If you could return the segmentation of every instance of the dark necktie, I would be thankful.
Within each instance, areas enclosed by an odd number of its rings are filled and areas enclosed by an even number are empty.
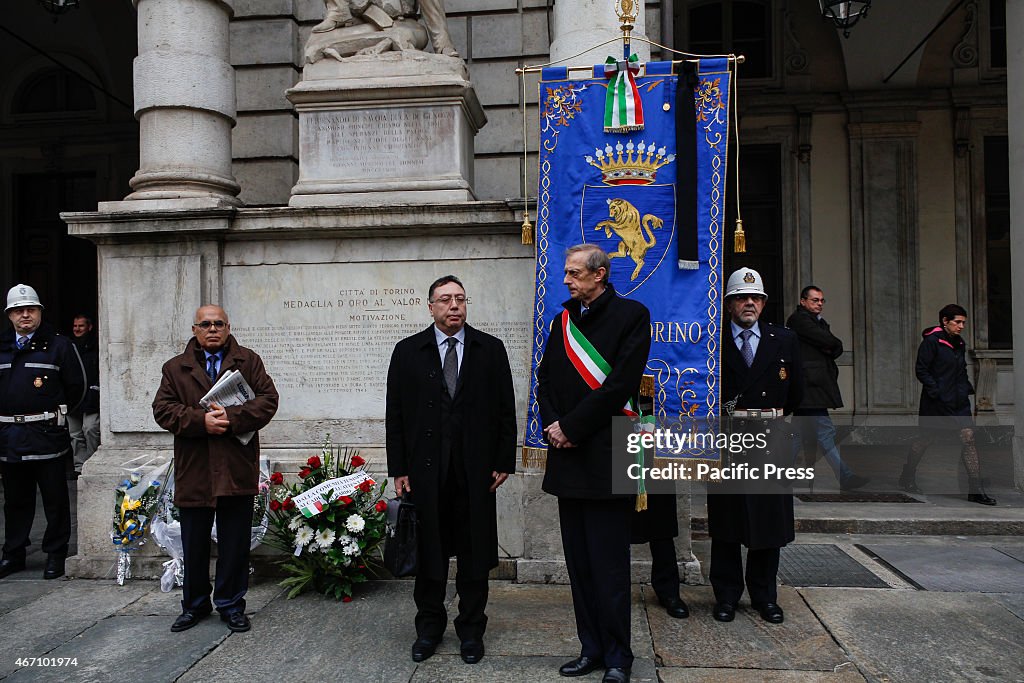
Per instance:
[[[208,359],[206,371],[211,380],[215,382],[217,377],[216,356],[209,356]]]
[[[457,386],[458,370],[458,360],[456,346],[458,342],[453,336],[447,339],[448,346],[443,363],[443,375],[449,395],[453,398]]]
[[[742,344],[740,350],[742,356],[748,368],[751,367],[754,359],[754,353],[750,343],[750,339],[754,334],[752,330],[747,329],[742,331],[740,334],[742,340]]]
[[[18,345],[19,349],[23,349],[27,344],[28,342],[28,337],[26,336],[20,336],[18,339]]]

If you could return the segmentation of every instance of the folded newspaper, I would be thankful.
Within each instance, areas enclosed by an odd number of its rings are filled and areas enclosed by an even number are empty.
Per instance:
[[[255,394],[242,375],[236,370],[232,369],[222,375],[207,394],[199,402],[201,406],[208,411],[211,405],[215,403],[222,407],[239,406],[254,398]],[[254,430],[246,433],[234,435],[243,445],[247,445],[255,433]]]

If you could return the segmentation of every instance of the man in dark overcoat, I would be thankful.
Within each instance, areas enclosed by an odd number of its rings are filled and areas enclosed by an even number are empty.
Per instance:
[[[448,624],[444,604],[450,556],[457,557],[456,589],[459,597],[459,613],[453,624],[461,642],[460,653],[465,663],[476,664],[484,655],[483,638],[487,622],[488,573],[498,564],[496,490],[515,469],[517,433],[512,375],[504,342],[466,324],[468,302],[463,284],[451,274],[432,282],[428,292],[428,307],[435,324],[396,344],[388,369],[386,407],[386,444],[389,475],[398,494],[411,493],[418,513],[418,568],[414,586],[416,639],[412,647],[412,659],[418,663],[433,655]]]
[[[216,609],[231,631],[248,631],[252,626],[245,612],[254,499],[258,491],[260,446],[258,433],[244,445],[236,436],[265,428],[277,411],[279,396],[260,356],[239,344],[231,334],[227,313],[219,306],[205,305],[197,309],[190,339],[183,353],[163,364],[161,383],[153,402],[155,422],[174,435],[174,503],[179,507],[184,559],[183,611],[170,628],[175,632],[188,630]],[[240,405],[223,407],[213,403],[208,411],[199,404],[221,374],[236,369],[254,392],[254,397]],[[212,591],[209,579],[210,539],[215,517],[218,542],[215,584]]]
[[[808,285],[802,290],[797,308],[787,321],[786,326],[796,334],[799,340],[806,386],[802,402],[795,412],[806,462],[813,465],[819,443],[825,458],[834,472],[842,490],[858,489],[868,483],[869,479],[855,474],[842,460],[835,441],[836,431],[828,411],[843,406],[838,380],[839,371],[836,361],[843,353],[843,342],[831,333],[830,325],[822,316],[825,300],[823,290],[813,285]]]
[[[8,291],[5,311],[12,326],[0,332],[0,473],[3,479],[5,539],[0,567],[0,578],[24,569],[26,553],[35,514],[37,486],[47,521],[40,549],[48,555],[42,578],[53,579],[63,576],[71,533],[70,502],[65,467],[72,448],[65,416],[82,402],[85,391],[85,371],[75,346],[42,319],[43,307],[34,288],[20,283]]]
[[[752,269],[740,268],[731,275],[726,285],[725,306],[729,318],[722,335],[722,382],[723,420],[730,431],[750,435],[763,434],[768,444],[764,450],[749,450],[742,456],[761,471],[766,462],[786,467],[791,461],[791,431],[781,417],[792,413],[802,400],[804,382],[798,341],[794,332],[758,320],[767,298],[760,275]],[[716,600],[712,615],[717,621],[733,621],[736,606],[746,586],[753,607],[768,623],[783,623],[784,615],[777,602],[777,577],[780,549],[795,538],[792,493],[712,493],[715,484],[710,484],[707,499],[709,533],[712,539],[709,576]],[[741,544],[748,548],[746,570],[744,574],[741,555]]]
[[[581,655],[559,668],[562,676],[582,676],[604,666],[606,682],[628,681],[633,658],[630,643],[630,534],[634,495],[613,493],[612,417],[621,416],[628,400],[636,400],[650,349],[650,313],[643,304],[618,296],[608,279],[610,268],[609,256],[596,245],[578,245],[567,249],[564,280],[571,298],[563,304],[564,312],[554,319],[537,375],[537,398],[548,447],[543,491],[558,497],[559,517],[564,554],[570,580]],[[579,368],[583,346],[577,342],[581,335],[611,369],[595,389]]]

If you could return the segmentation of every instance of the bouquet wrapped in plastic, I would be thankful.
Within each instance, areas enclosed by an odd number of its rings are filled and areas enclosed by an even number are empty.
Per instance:
[[[143,545],[156,511],[161,489],[166,481],[170,463],[147,468],[152,459],[138,464],[139,458],[126,462],[122,467],[126,473],[125,477],[115,488],[115,497],[111,533],[111,540],[117,552],[116,579],[119,585],[123,585],[124,580],[131,577],[131,553]]]

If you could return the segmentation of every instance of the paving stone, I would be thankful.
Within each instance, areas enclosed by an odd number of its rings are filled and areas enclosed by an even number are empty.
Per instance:
[[[67,667],[23,667],[5,680],[14,683],[25,681],[65,681],[70,679],[78,683],[103,683],[124,678],[127,672],[132,683],[163,683],[174,680],[232,633],[214,615],[188,631],[177,633],[170,632],[170,621],[163,617],[149,616],[114,617],[104,619],[46,655],[51,658],[75,658],[78,665]]]
[[[780,625],[767,624],[745,601],[741,603],[733,623],[721,623],[713,620],[711,613],[714,602],[713,590],[709,587],[682,587],[681,595],[690,608],[691,616],[684,620],[674,620],[662,610],[649,611],[649,620],[656,654],[667,667],[681,667],[716,668],[727,662],[730,667],[741,669],[791,669],[803,671],[832,671],[850,661],[792,587],[779,586],[779,605],[785,610],[785,622]]]
[[[869,551],[877,555],[925,590],[952,592],[1001,592],[1024,593],[1024,562],[991,547],[975,547],[905,543],[897,545],[885,545],[875,544],[863,546]],[[964,567],[971,567],[969,572],[964,571]]]
[[[1024,680],[1024,623],[995,599],[983,594],[934,593],[915,591],[807,588],[799,591],[814,612],[869,680],[896,681],[995,681]]]
[[[410,680],[416,665],[410,660],[409,649],[415,637],[413,621],[415,610],[412,594],[413,582],[395,581],[391,582],[373,582],[359,589],[352,603],[339,603],[316,594],[306,594],[291,600],[279,596],[259,612],[249,633],[234,635],[200,661],[177,681],[205,683],[212,680],[324,680],[390,683]],[[450,629],[447,641],[454,638]]]
[[[1024,620],[1024,594],[1014,593],[1016,594],[988,594],[995,600],[1002,604],[1007,609],[1021,619]]]
[[[181,605],[182,595],[181,589],[177,588],[167,593],[163,593],[155,582],[146,582],[150,586],[156,586],[157,590],[152,590],[136,601],[126,606],[117,612],[117,616],[160,616],[168,620],[168,628],[174,617],[181,613],[182,609]],[[251,615],[255,614],[276,598],[284,593],[284,589],[271,579],[267,579],[258,583],[250,584],[246,597],[246,612]]]
[[[32,572],[33,579],[16,581],[12,580],[17,574],[0,581],[0,615],[6,614],[48,594],[61,589],[71,583],[62,581],[56,587],[53,580],[47,581],[38,578],[36,572]],[[27,571],[20,574],[28,574]]]
[[[466,665],[458,655],[436,655],[418,666],[410,683],[491,683],[502,680],[525,681],[532,683],[564,683],[567,679],[558,674],[558,668],[574,657],[492,656],[489,649],[482,661],[475,665]],[[634,683],[657,682],[658,678],[653,659],[635,659],[630,679]],[[579,680],[586,682],[600,680],[600,673],[595,673]]]
[[[851,662],[834,672],[821,672],[766,670],[762,669],[748,670],[721,668],[662,668],[658,670],[661,683],[721,683],[726,680],[730,683],[862,683],[865,679]]]
[[[152,584],[118,586],[111,582],[81,581],[67,581],[64,587],[0,616],[0,652],[5,654],[0,659],[0,678],[15,670],[14,660],[18,657],[38,657],[58,647],[102,619],[111,615],[152,589]]]
[[[998,546],[994,546],[995,549],[1021,562],[1024,562],[1024,547],[1010,546],[1005,546],[1002,545]]]

